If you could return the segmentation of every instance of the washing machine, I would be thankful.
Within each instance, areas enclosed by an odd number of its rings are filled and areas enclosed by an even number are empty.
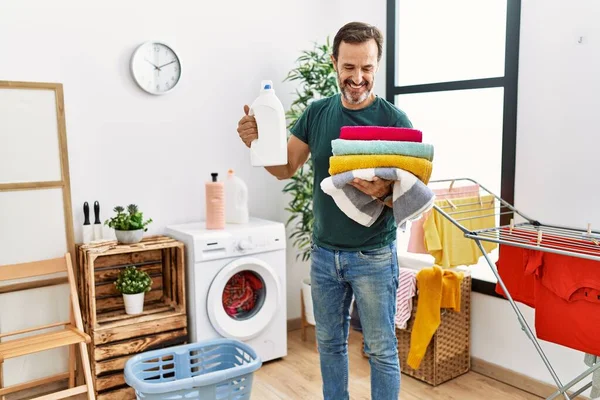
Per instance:
[[[223,230],[208,230],[203,222],[175,225],[166,227],[166,234],[183,242],[186,247],[186,292],[188,315],[188,329],[191,343],[221,337],[238,339],[251,345],[264,362],[287,356],[286,265],[286,244],[285,229],[282,223],[252,217],[247,224],[227,224]]]

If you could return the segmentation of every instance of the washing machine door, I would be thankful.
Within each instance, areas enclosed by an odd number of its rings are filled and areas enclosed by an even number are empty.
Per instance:
[[[281,291],[279,280],[273,268],[260,259],[247,257],[235,260],[226,265],[215,277],[210,287],[207,300],[207,309],[210,320],[215,330],[225,337],[241,340],[251,339],[262,333],[269,325],[273,319],[280,301]]]

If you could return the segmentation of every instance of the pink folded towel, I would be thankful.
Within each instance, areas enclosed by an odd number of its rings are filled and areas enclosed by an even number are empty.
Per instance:
[[[422,142],[422,132],[418,130],[409,128],[373,126],[343,126],[340,131],[340,139],[353,140],[386,140],[393,141]]]

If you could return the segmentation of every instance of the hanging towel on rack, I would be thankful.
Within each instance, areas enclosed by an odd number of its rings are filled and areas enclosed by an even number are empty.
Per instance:
[[[413,298],[416,293],[416,275],[417,271],[405,268],[399,268],[399,285],[396,298],[397,305],[397,309],[395,317],[395,324],[398,329],[406,329],[407,323],[411,316],[413,303]]]
[[[371,196],[348,184],[355,178],[371,181],[376,176],[382,179],[395,181],[393,185],[393,212],[395,220],[398,226],[404,225],[406,221],[418,218],[433,206],[434,196],[432,190],[410,173],[396,168],[373,168],[371,169],[361,169],[350,171],[325,178],[320,185],[321,189],[333,198],[336,204],[348,217],[365,226],[371,226],[380,216],[386,206]]]
[[[340,139],[353,140],[387,140],[394,141],[417,142],[422,142],[422,132],[418,130],[410,128],[396,127],[370,126],[343,126],[340,130]]]
[[[535,330],[538,338],[591,354],[600,354],[600,342],[598,338],[598,328],[600,321],[600,262],[592,260],[535,250],[527,249],[527,261],[526,272],[535,275]],[[563,237],[556,237],[546,233],[542,238],[549,243],[558,243],[562,249],[581,249],[582,245],[588,246],[592,243]]]
[[[410,253],[429,254],[424,243],[424,236],[423,223],[428,218],[430,211],[426,212],[421,218],[411,223],[409,241],[407,251]],[[480,189],[479,185],[471,185],[467,186],[462,186],[454,187],[450,190],[449,188],[433,189],[434,193],[438,199],[444,199],[449,198],[451,199],[478,195]]]
[[[336,139],[331,142],[333,155],[355,155],[378,154],[383,154],[400,155],[423,158],[433,162],[434,149],[431,144],[413,142],[395,141],[386,141],[380,140],[364,141]]]
[[[477,264],[482,255],[475,241],[465,237],[463,232],[448,219],[434,209],[428,216],[424,223],[424,242],[428,251],[435,259],[435,263],[445,268]],[[447,200],[436,200],[435,204],[452,216],[452,212],[460,212],[453,216],[462,226],[471,231],[488,228],[492,228],[496,225],[493,206],[495,202],[495,197],[491,195],[481,196],[481,205],[479,197],[469,197],[453,199],[451,201],[457,208],[453,208]],[[484,248],[488,254],[498,246],[495,242],[481,241]]]
[[[434,266],[420,270],[417,275],[418,299],[417,309],[414,323],[412,327],[410,348],[407,358],[407,364],[414,369],[418,369],[423,358],[430,341],[438,327],[441,321],[440,313],[442,308],[448,308],[460,313],[461,295],[461,284],[464,273],[446,269],[442,270],[438,265]]]
[[[592,400],[600,397],[600,370],[595,370],[592,375],[592,386],[590,395]],[[600,362],[600,357],[590,354],[585,354],[584,359],[584,363],[590,367],[599,362]]]
[[[428,184],[432,171],[432,162],[421,158],[397,155],[389,155],[355,155],[331,156],[330,161],[329,174],[334,175],[353,170],[373,168],[397,168],[411,173],[419,178],[424,184]]]

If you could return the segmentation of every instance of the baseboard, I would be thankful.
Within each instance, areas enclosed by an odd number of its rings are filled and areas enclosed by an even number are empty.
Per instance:
[[[501,366],[476,358],[471,357],[471,369],[472,371],[512,386],[535,395],[546,398],[557,390],[556,387],[544,382],[535,379],[523,374],[513,371]],[[591,400],[582,394],[572,400]],[[570,390],[569,394],[574,393]]]
[[[302,324],[301,322],[301,318],[295,318],[293,319],[288,319],[287,322],[287,330],[288,332],[301,329]]]

